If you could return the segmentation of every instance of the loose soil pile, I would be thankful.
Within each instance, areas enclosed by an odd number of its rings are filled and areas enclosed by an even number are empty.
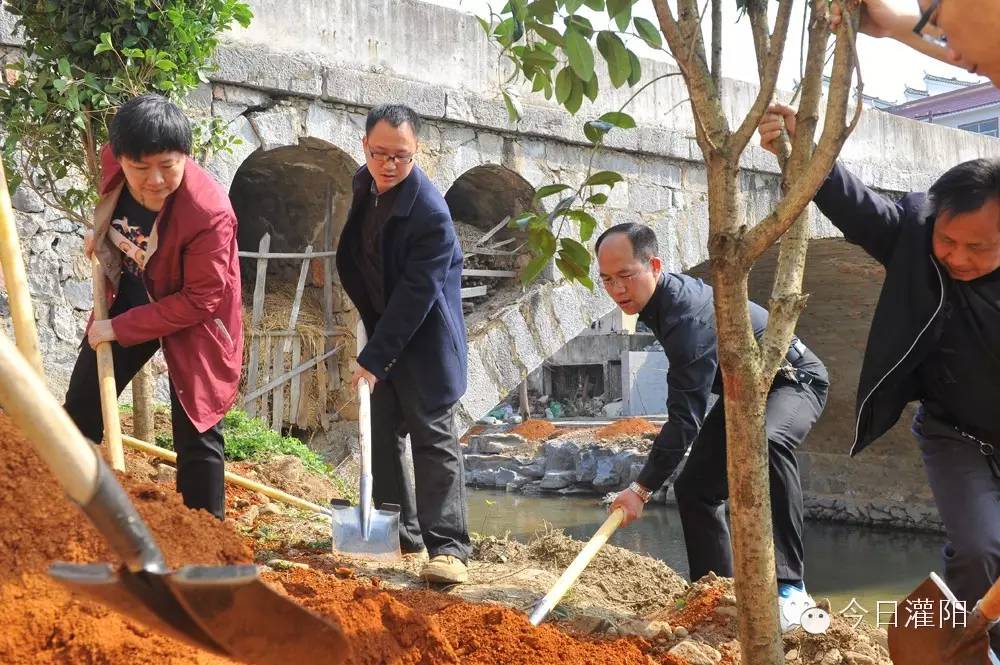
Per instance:
[[[418,588],[389,590],[379,577],[367,577],[364,566],[347,567],[324,547],[310,552],[287,552],[288,558],[309,562],[313,567],[267,572],[264,578],[299,602],[341,624],[352,645],[350,665],[524,664],[547,663],[582,664],[689,665],[702,662],[740,663],[730,580],[708,579],[689,588],[662,563],[613,547],[601,553],[566,600],[567,607],[598,600],[615,607],[601,616],[567,613],[564,606],[552,614],[554,623],[534,628],[524,613],[583,545],[553,531],[526,545],[494,540],[481,542],[472,565],[473,584],[460,586],[459,591],[487,590],[479,597],[518,605],[471,604],[456,596]],[[164,637],[98,605],[73,597],[44,573],[51,561],[92,562],[117,560],[62,491],[6,417],[0,414],[0,560],[0,625],[0,664],[107,665],[226,665],[232,661],[208,655]],[[173,566],[189,563],[237,563],[253,559],[248,544],[235,530],[204,513],[185,509],[170,484],[148,481],[160,475],[154,466],[130,459],[131,474],[122,481]],[[876,637],[860,634],[836,618],[829,634],[813,637],[798,630],[786,636],[787,661],[797,664],[889,663]],[[231,503],[247,504],[249,498],[230,490]],[[412,579],[417,565],[410,561],[399,566]]]
[[[549,421],[536,419],[528,419],[511,429],[510,433],[516,434],[530,441],[540,441],[548,438],[557,432],[557,427]]]
[[[54,559],[79,563],[117,560],[96,532],[66,498],[46,468],[4,415],[0,415],[0,533],[0,626],[0,662],[11,665],[46,663],[70,664],[97,663],[141,665],[169,663],[196,663],[214,665],[231,662],[207,655],[152,632],[100,606],[77,600],[44,573]],[[233,531],[205,514],[185,509],[174,492],[148,482],[130,482],[127,488],[139,511],[154,530],[169,563],[234,563],[250,561],[250,549]]]
[[[71,596],[44,574],[52,560],[77,562],[116,561],[102,540],[64,496],[49,473],[6,417],[0,414],[0,516],[6,527],[0,531],[0,556],[6,564],[0,571],[0,621],[5,626],[0,641],[0,662],[11,665],[50,663],[61,665],[95,663],[112,665],[181,664],[221,665],[230,661],[205,654],[163,637],[103,607]],[[471,605],[445,595],[419,593],[401,601],[369,582],[345,580],[318,571],[293,569],[282,573],[270,573],[267,578],[310,608],[339,620],[353,643],[352,665],[383,663],[415,664],[462,663],[648,663],[643,653],[649,645],[633,638],[610,641],[577,640],[550,627],[532,628],[523,614],[507,608]],[[228,524],[219,523],[205,513],[186,509],[171,488],[125,477],[123,481],[139,511],[151,527],[171,567],[187,563],[234,563],[252,560],[246,544]]]
[[[601,440],[612,440],[621,438],[636,437],[640,437],[646,434],[654,434],[659,431],[659,427],[642,418],[634,417],[615,421],[599,429],[595,433],[595,437]]]

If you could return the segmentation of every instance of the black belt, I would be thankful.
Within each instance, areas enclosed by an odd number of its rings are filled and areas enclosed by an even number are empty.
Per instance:
[[[789,364],[793,365],[801,359],[805,355],[808,350],[802,341],[798,338],[794,336],[785,357]]]
[[[991,470],[995,478],[1000,479],[1000,433],[960,424],[939,406],[935,402],[924,401],[923,406],[926,412],[936,419],[949,426],[964,440],[978,447],[978,451],[984,458]]]
[[[785,362],[778,372],[778,376],[792,382],[807,385],[816,384],[829,385],[827,380],[808,371],[795,367],[795,364],[804,357],[808,350],[804,343],[794,336],[785,357]]]
[[[981,445],[987,445],[991,447],[1000,448],[1000,432],[960,423],[938,404],[932,401],[925,400],[923,404],[925,411],[938,420],[950,426],[964,438]]]

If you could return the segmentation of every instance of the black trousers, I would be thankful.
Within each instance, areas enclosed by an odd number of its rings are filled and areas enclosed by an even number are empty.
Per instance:
[[[960,601],[964,601],[969,612],[1000,576],[1000,479],[993,472],[978,443],[965,437],[952,425],[930,413],[922,406],[914,418],[912,430],[919,443],[926,471],[939,513],[946,529],[947,539],[942,549],[945,581]],[[990,631],[991,647],[1000,654],[1000,626]]]
[[[802,489],[794,451],[804,440],[824,408],[828,387],[823,383],[808,385],[778,378],[769,394],[766,409],[766,432],[769,448],[770,492],[777,572],[777,577],[782,580],[801,581],[804,577]],[[725,502],[729,495],[726,459],[725,412],[721,397],[709,413],[692,447],[686,464],[674,483],[674,488],[686,544],[691,580],[695,581],[711,571],[723,576],[733,577],[733,563],[729,528],[725,517]]]
[[[464,480],[464,463],[454,424],[456,404],[429,408],[424,403],[430,388],[407,366],[404,358],[394,366],[391,377],[376,384],[372,394],[372,439],[373,501],[377,507],[384,503],[400,504],[400,541],[403,552],[416,552],[426,547],[430,556],[451,555],[466,563],[472,550],[467,525],[467,504]],[[407,433],[410,437],[414,470],[414,486],[409,488],[403,468]]]
[[[199,432],[191,422],[180,403],[171,382],[170,392],[173,444],[178,456],[176,490],[181,493],[185,505],[191,508],[207,510],[221,520],[225,513],[224,456],[224,441],[221,421],[204,432]],[[96,352],[84,340],[71,376],[64,407],[84,436],[95,442],[101,442],[104,428],[99,391]],[[159,347],[159,342],[154,340],[143,344],[127,347],[111,342],[116,384],[119,394],[144,364],[150,359]],[[114,316],[129,308],[115,301],[109,316]]]

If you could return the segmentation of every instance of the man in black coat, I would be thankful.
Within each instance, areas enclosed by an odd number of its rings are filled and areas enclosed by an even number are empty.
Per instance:
[[[373,498],[376,504],[392,503],[401,505],[400,538],[403,553],[422,559],[429,557],[420,574],[425,580],[444,583],[467,582],[466,564],[471,548],[467,525],[463,461],[454,425],[455,406],[466,389],[466,335],[460,295],[463,258],[446,201],[414,161],[421,121],[413,110],[403,105],[382,105],[369,112],[363,144],[367,163],[355,174],[352,205],[338,246],[337,267],[342,286],[357,308],[370,339],[359,355],[352,382],[356,386],[363,377],[372,388]],[[407,433],[411,438],[416,498],[407,490],[402,465]]]
[[[731,542],[724,511],[728,492],[724,403],[720,398],[708,412],[709,393],[721,395],[722,381],[718,363],[713,290],[699,279],[663,271],[654,231],[643,224],[627,223],[611,227],[599,237],[595,246],[604,288],[626,314],[634,314],[654,332],[668,358],[667,421],[656,438],[647,461],[634,484],[618,495],[612,506],[624,508],[626,525],[640,516],[645,503],[673,474],[690,446],[691,454],[673,485],[680,514],[692,582],[711,572],[731,577],[733,573]],[[824,409],[829,379],[823,363],[796,337],[768,395],[765,424],[769,454],[770,490],[779,594],[779,615],[783,631],[799,623],[802,613],[814,604],[804,587],[803,510],[800,477],[794,450],[802,443]],[[760,339],[767,325],[768,311],[753,302],[747,302],[756,336]]]
[[[813,200],[820,209],[844,234],[846,240],[860,246],[886,268],[885,280],[872,322],[857,395],[857,422],[851,454],[856,454],[894,426],[907,402],[922,402],[912,425],[948,539],[943,551],[946,582],[969,611],[1000,574],[1000,372],[1000,159],[976,159],[951,168],[924,193],[910,193],[897,202],[873,191],[841,165],[837,163]],[[770,151],[783,121],[792,135],[795,130],[794,109],[776,104],[760,123],[761,144]],[[992,631],[993,650],[1000,648],[1000,631]]]

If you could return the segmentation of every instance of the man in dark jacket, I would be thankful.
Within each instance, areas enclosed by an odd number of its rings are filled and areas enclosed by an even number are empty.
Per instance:
[[[463,461],[454,426],[455,405],[466,389],[466,338],[460,291],[463,259],[446,202],[414,161],[421,120],[412,109],[399,105],[383,105],[369,112],[363,144],[367,162],[355,175],[352,205],[340,241],[336,260],[341,283],[357,309],[370,338],[358,357],[353,383],[365,378],[372,387],[374,502],[401,505],[400,536],[403,552],[419,558],[430,556],[420,575],[433,582],[458,583],[467,581],[466,563],[471,550],[467,526]],[[404,481],[403,465],[406,435],[410,434],[415,478],[415,502]]]
[[[225,190],[190,157],[192,134],[188,120],[177,106],[161,96],[147,93],[123,104],[110,125],[110,145],[103,150],[100,195],[94,214],[94,232],[86,234],[86,254],[96,253],[107,277],[110,303],[109,319],[92,321],[70,379],[64,407],[85,436],[100,442],[103,429],[95,350],[98,343],[111,341],[116,383],[120,391],[161,346],[169,369],[173,443],[178,455],[177,488],[188,507],[205,509],[222,520],[225,510],[223,417],[235,401],[242,365],[243,336],[240,274],[236,236],[237,221]]]
[[[626,510],[625,525],[641,516],[643,506],[674,472],[690,446],[689,459],[673,484],[685,538],[691,579],[696,580],[711,571],[723,576],[733,576],[732,552],[724,505],[728,492],[724,407],[721,397],[707,414],[709,393],[721,394],[721,373],[718,368],[717,338],[712,287],[684,274],[664,273],[654,232],[643,224],[627,223],[608,228],[597,240],[596,249],[604,288],[626,314],[634,314],[654,332],[668,358],[667,419],[636,482],[619,494],[612,506]],[[805,590],[802,535],[803,513],[800,479],[794,450],[802,443],[823,410],[828,393],[828,375],[821,361],[800,341],[794,338],[784,366],[772,384],[766,407],[766,430],[769,446],[770,489],[779,592],[780,619],[783,631],[798,623],[803,611],[814,605]],[[748,302],[756,337],[761,338],[767,325],[768,311],[752,302]]]
[[[857,393],[857,422],[851,454],[855,455],[895,425],[908,401],[922,402],[911,427],[920,445],[927,474],[949,540],[944,549],[946,582],[970,610],[1000,574],[1000,415],[1000,160],[978,159],[955,166],[935,182],[927,193],[911,193],[896,202],[875,192],[837,163],[813,200],[852,243],[857,244],[886,268],[885,282],[873,318]],[[783,120],[790,134],[795,132],[794,109],[776,104],[760,125],[761,144],[769,150]],[[994,649],[1000,646],[1000,632],[992,635]]]

